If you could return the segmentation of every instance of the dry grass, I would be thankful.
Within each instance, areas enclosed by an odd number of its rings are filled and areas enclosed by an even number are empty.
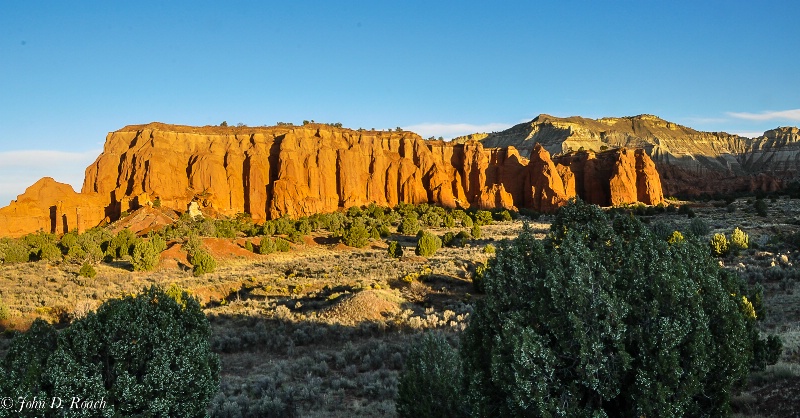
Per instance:
[[[150,273],[132,272],[126,261],[100,265],[95,279],[78,278],[79,264],[41,262],[0,266],[0,296],[13,315],[4,326],[22,329],[36,316],[55,322],[81,317],[107,299],[134,292],[152,284],[167,286],[175,282],[202,300],[213,329],[212,346],[223,357],[221,390],[211,405],[215,416],[282,416],[293,410],[303,417],[352,417],[395,416],[394,403],[398,375],[410,344],[426,329],[437,329],[454,339],[466,326],[476,298],[470,279],[476,267],[492,257],[483,251],[487,243],[499,247],[501,240],[514,238],[523,226],[520,220],[481,227],[483,236],[461,248],[443,248],[430,258],[413,256],[414,236],[391,236],[405,247],[405,258],[389,258],[384,241],[374,241],[364,249],[353,249],[316,234],[286,252],[260,256],[243,250],[244,240],[206,240],[206,245],[220,260],[216,272],[199,277],[192,276],[185,254],[178,243],[163,253],[158,271]],[[738,225],[759,247],[722,260],[724,265],[765,289],[766,318],[760,324],[763,332],[780,334],[785,344],[781,362],[754,376],[749,387],[731,401],[738,417],[787,416],[781,394],[791,394],[800,377],[800,292],[799,253],[790,251],[776,238],[800,230],[800,204],[783,198],[769,203],[770,218],[759,217],[744,198],[733,203],[734,211],[710,203],[694,205],[696,215],[706,220],[714,232],[730,233]],[[651,224],[660,220],[685,231],[691,219],[676,213],[664,213],[649,218]],[[543,238],[549,229],[550,217],[531,224],[538,238]],[[433,229],[437,235],[461,230]],[[0,339],[0,352],[9,340]]]

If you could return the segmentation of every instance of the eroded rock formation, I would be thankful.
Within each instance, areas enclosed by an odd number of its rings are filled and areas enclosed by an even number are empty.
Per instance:
[[[575,195],[603,205],[637,202],[657,204],[662,201],[658,174],[646,153],[623,150],[600,153],[580,153],[553,159],[545,148],[537,145],[526,159],[513,147],[490,149],[475,141],[459,144],[425,140],[410,132],[358,131],[321,125],[237,128],[173,126],[154,123],[147,125],[130,126],[109,134],[102,153],[87,170],[81,195],[42,179],[10,206],[18,216],[24,217],[29,204],[39,208],[34,221],[15,221],[15,230],[0,230],[2,236],[39,229],[61,232],[66,228],[55,227],[45,211],[60,201],[64,211],[80,208],[85,224],[98,223],[107,215],[114,220],[120,213],[159,199],[161,205],[183,212],[191,201],[199,202],[204,211],[226,215],[247,212],[257,221],[284,216],[297,217],[374,203],[391,207],[399,203],[435,203],[446,207],[525,208],[551,212]],[[36,193],[70,198],[32,199]]]
[[[105,210],[107,203],[103,197],[95,193],[76,193],[70,185],[57,182],[48,176],[36,182],[8,206],[0,208],[0,236],[8,236],[15,237],[39,231],[57,233],[63,233],[73,230],[82,232],[86,229],[96,226],[106,219]]]
[[[627,117],[593,119],[578,117],[561,118],[543,114],[528,122],[519,124],[504,131],[487,134],[474,134],[468,137],[456,138],[454,142],[462,142],[473,138],[479,140],[487,147],[515,147],[524,154],[530,153],[538,143],[555,155],[583,149],[598,151],[617,148],[643,149],[653,161],[661,177],[664,193],[690,195],[738,192],[768,191],[800,177],[800,132],[795,127],[784,127],[767,131],[759,138],[748,138],[723,132],[702,132],[650,115]]]

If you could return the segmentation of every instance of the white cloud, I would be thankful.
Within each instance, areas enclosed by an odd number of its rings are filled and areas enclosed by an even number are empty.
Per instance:
[[[77,191],[81,190],[85,170],[96,158],[100,154],[101,150],[92,150],[80,152],[72,152],[41,150],[22,150],[20,151],[0,151],[0,207],[5,206],[12,200],[16,199],[27,188],[42,177],[51,177],[60,182],[70,184]]]
[[[790,109],[792,110],[774,111],[766,111],[759,113],[733,112],[727,112],[728,115],[734,118],[757,121],[764,121],[777,119],[782,120],[800,121],[800,109]]]
[[[491,123],[479,125],[462,123],[451,124],[439,123],[423,123],[404,127],[402,129],[414,132],[425,138],[432,136],[437,137],[443,137],[449,139],[454,137],[476,133],[501,131],[507,129],[513,125],[502,123]]]

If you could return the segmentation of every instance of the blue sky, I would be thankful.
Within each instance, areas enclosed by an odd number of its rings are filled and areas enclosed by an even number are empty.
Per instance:
[[[147,2],[57,2],[0,0],[0,205],[4,205],[45,174],[80,188],[84,169],[97,156],[107,133],[127,125],[156,121],[189,125],[228,124],[271,125],[279,121],[300,123],[304,119],[340,123],[353,128],[392,128],[400,126],[422,134],[448,137],[469,132],[498,130],[544,113],[560,116],[622,116],[649,113],[701,130],[756,134],[777,126],[800,125],[800,47],[799,2],[790,1],[681,1],[537,2],[419,1]]]

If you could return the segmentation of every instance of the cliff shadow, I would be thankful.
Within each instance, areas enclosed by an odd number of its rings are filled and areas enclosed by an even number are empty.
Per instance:
[[[53,233],[57,233],[58,223],[57,207],[52,205],[49,209],[50,217],[50,232]]]

